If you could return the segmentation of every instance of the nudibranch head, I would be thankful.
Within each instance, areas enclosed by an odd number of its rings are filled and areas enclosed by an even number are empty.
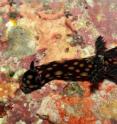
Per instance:
[[[34,62],[32,62],[30,66],[30,69],[24,73],[23,78],[22,76],[21,90],[25,93],[30,93],[35,90],[38,89],[40,89],[42,87],[41,82],[41,80],[39,79],[41,79],[38,72],[35,68],[34,66]]]

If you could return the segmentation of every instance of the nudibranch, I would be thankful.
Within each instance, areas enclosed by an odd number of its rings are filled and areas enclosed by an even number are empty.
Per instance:
[[[102,80],[107,79],[117,83],[117,47],[107,50],[106,46],[105,48],[105,43],[102,36],[99,36],[96,41],[95,44],[95,54],[96,55],[85,58],[77,59],[67,60],[63,62],[55,61],[45,64],[38,66],[34,66],[34,62],[33,61],[30,65],[30,69],[24,73],[23,77],[22,78],[21,89],[25,94],[30,93],[35,90],[40,89],[47,83],[52,80],[56,80],[75,81],[87,81],[91,82],[91,91],[96,91],[94,90],[98,89],[99,82],[104,81]]]

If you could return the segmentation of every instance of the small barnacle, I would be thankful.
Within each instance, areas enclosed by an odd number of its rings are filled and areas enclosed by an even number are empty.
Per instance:
[[[69,47],[65,48],[65,52],[68,53],[69,52],[69,48],[67,48]]]
[[[86,21],[86,26],[90,26],[91,24],[91,22],[90,21]]]
[[[84,47],[83,37],[77,33],[72,33],[74,34],[69,34],[66,36],[71,37],[69,42],[71,46],[74,46],[81,45],[81,47]]]
[[[68,17],[73,15],[69,12],[71,11],[66,10],[65,12],[64,10],[64,14],[66,18],[70,18]]]
[[[76,43],[81,44],[83,41],[83,37],[77,33],[78,34],[74,33],[73,36],[73,40],[74,44],[78,44]]]

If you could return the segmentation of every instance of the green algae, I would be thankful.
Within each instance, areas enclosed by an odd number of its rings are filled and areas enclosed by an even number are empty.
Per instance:
[[[22,58],[22,57],[34,54],[36,50],[35,49],[36,45],[35,47],[35,41],[32,35],[30,30],[24,28],[19,26],[15,26],[17,27],[12,27],[10,31],[8,33],[8,48],[4,55],[8,57],[13,56],[11,57],[15,57]]]
[[[79,84],[75,83],[71,83],[64,91],[64,95],[65,94],[69,96],[76,94],[81,95],[79,96],[83,96],[83,91],[81,87],[80,88]]]

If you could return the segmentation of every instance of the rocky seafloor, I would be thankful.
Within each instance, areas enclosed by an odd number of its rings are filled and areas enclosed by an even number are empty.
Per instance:
[[[113,82],[106,80],[105,79],[98,89],[93,95],[90,91],[90,82],[86,81],[67,82],[62,80],[54,80],[50,82],[40,89],[33,92],[29,94],[24,94],[20,89],[20,85],[21,78],[25,71],[28,70],[31,62],[34,61],[36,65],[41,65],[53,61],[57,61],[76,58],[81,58],[90,56],[94,55],[95,47],[95,40],[99,35],[103,36],[106,43],[106,47],[109,49],[117,46],[117,0],[49,0],[0,0],[0,124],[117,124],[117,85]],[[66,86],[69,82],[69,85],[66,89]]]

